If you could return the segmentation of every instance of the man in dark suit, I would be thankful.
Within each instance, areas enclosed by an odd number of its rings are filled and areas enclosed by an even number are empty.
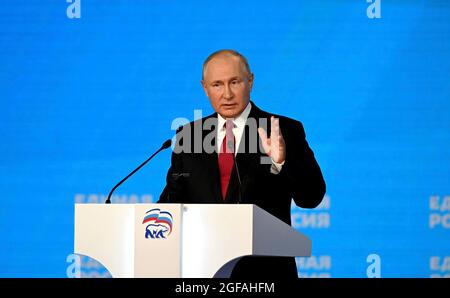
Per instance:
[[[233,50],[221,50],[210,55],[204,62],[203,71],[202,86],[216,113],[186,125],[178,130],[176,143],[167,177],[167,184],[158,202],[231,204],[238,203],[255,204],[290,225],[291,221],[290,211],[292,198],[298,206],[305,208],[315,208],[321,201],[325,193],[325,184],[321,171],[307,142],[302,124],[296,120],[262,111],[250,99],[254,77],[245,57]],[[231,277],[244,278],[267,278],[298,277],[294,258],[278,257],[244,257],[237,264]]]

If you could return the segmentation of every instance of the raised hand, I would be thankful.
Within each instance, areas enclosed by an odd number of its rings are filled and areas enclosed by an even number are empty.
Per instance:
[[[280,129],[279,124],[279,119],[272,116],[271,119],[271,134],[269,139],[267,136],[267,132],[262,128],[258,128],[258,133],[262,141],[263,147],[267,155],[276,163],[282,163],[285,161],[286,153],[286,149],[285,142]]]

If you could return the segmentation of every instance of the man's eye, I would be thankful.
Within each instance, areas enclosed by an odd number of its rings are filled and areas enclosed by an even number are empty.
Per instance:
[[[232,84],[236,85],[237,83],[238,85],[239,81],[235,80],[231,82],[233,83]]]

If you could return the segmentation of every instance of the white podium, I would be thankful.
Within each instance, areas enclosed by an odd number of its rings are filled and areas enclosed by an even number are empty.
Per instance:
[[[296,256],[307,257],[311,255],[311,240],[277,218],[255,205],[242,204],[75,204],[75,234],[74,253],[91,257],[99,262],[115,277],[201,278],[228,277],[235,264],[241,257],[250,255],[269,256]]]

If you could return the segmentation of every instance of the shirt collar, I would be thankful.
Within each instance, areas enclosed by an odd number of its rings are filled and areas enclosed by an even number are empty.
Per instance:
[[[252,104],[251,106],[250,100],[246,107],[241,113],[239,116],[233,119],[232,120],[236,127],[240,129],[244,127],[251,110]],[[218,115],[218,127],[219,129],[223,129],[226,121],[225,117],[224,119],[220,114],[216,114]]]

